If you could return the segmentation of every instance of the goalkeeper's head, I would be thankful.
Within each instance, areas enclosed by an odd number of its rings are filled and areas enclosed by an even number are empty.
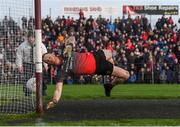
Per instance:
[[[42,58],[43,62],[44,62],[51,65],[56,65],[57,66],[61,64],[62,63],[60,57],[55,56],[55,55],[50,53],[46,53],[45,55],[44,53]]]

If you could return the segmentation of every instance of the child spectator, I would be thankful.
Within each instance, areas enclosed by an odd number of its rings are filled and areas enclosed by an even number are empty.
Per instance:
[[[136,76],[133,70],[132,72],[131,70],[130,75],[130,76],[128,80],[129,83],[135,83],[136,81]]]

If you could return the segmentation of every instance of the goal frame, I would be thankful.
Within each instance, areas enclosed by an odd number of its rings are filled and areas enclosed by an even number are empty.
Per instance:
[[[41,114],[43,113],[43,109],[42,92],[42,53],[41,46],[42,40],[41,23],[41,0],[34,0],[35,12],[34,10],[35,14],[35,45],[36,49],[35,58],[36,58],[35,60],[36,74],[35,72],[36,80],[36,113]]]

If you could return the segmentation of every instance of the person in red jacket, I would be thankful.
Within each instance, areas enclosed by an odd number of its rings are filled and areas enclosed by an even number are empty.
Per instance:
[[[129,72],[117,66],[115,66],[112,58],[112,54],[110,51],[106,50],[99,50],[95,52],[87,52],[83,53],[73,52],[69,54],[71,54],[70,57],[66,58],[67,57],[58,57],[53,54],[48,53],[43,55],[43,62],[45,62],[48,64],[54,65],[59,67],[58,76],[57,75],[58,79],[56,85],[56,87],[52,101],[49,102],[47,106],[47,109],[53,107],[57,104],[60,99],[62,91],[63,86],[63,82],[64,78],[70,75],[96,75],[94,74],[101,75],[111,75],[121,79],[126,80],[129,78]]]
[[[84,19],[84,13],[82,9],[80,9],[79,15],[79,19]]]

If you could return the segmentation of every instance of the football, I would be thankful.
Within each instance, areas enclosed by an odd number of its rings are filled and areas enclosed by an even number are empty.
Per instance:
[[[36,91],[36,78],[32,77],[34,78],[31,78],[27,81],[26,86],[26,87],[29,91],[34,92]]]

